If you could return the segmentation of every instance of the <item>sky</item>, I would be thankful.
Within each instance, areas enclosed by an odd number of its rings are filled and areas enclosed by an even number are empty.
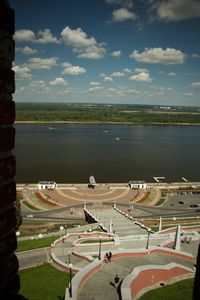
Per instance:
[[[200,0],[56,0],[41,0],[9,0],[10,6],[15,9],[16,26],[14,38],[16,45],[16,54],[13,66],[16,76],[16,91],[14,96],[15,102],[30,102],[99,103],[140,104],[168,106],[172,105],[185,106],[200,106]]]

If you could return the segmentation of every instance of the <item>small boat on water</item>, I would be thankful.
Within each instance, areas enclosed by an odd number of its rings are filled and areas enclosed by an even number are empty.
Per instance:
[[[96,180],[95,180],[94,176],[91,175],[89,178],[89,187],[94,188],[96,184]]]

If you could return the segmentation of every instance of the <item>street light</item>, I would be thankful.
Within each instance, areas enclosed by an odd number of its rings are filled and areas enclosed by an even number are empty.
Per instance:
[[[102,240],[101,239],[101,235],[99,235],[99,254],[98,259],[101,260],[101,246]]]
[[[66,235],[67,229],[67,225],[64,226],[65,230],[65,237]]]
[[[146,228],[148,236],[147,234],[147,240],[146,249],[150,248],[149,247],[149,243],[150,233],[151,229],[150,228]]]
[[[64,229],[64,227],[62,226],[60,226],[60,231],[63,231]]]
[[[69,266],[70,270],[69,276],[70,274],[69,285],[69,297],[72,298],[72,265],[70,262]]]
[[[64,229],[63,225],[62,227],[61,225],[60,228],[59,228],[61,232],[60,238],[62,236],[62,232]]]
[[[71,263],[71,259],[70,254],[71,256],[71,251],[68,251],[68,262],[69,266]]]

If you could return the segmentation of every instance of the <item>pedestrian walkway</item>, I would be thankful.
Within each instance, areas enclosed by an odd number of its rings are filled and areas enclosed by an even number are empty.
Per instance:
[[[110,221],[112,224],[112,232],[120,236],[137,235],[142,234],[146,234],[146,229],[139,227],[141,226],[136,225],[134,221],[129,219],[124,215],[123,215],[112,208],[108,209],[98,210],[92,210],[92,212],[96,217],[102,224],[105,227],[110,231]]]
[[[115,275],[118,274],[120,278],[120,283],[135,267],[143,265],[154,265],[155,263],[159,265],[164,265],[172,262],[172,255],[151,254],[150,255],[139,257],[122,257],[114,260],[109,263],[104,263],[100,270],[91,275],[85,283],[81,288],[79,292],[77,300],[106,300],[104,299],[115,300],[120,299],[118,293],[117,289],[113,286],[114,280]],[[192,269],[192,262],[187,261],[177,257],[173,257],[173,262],[183,264],[188,267]]]

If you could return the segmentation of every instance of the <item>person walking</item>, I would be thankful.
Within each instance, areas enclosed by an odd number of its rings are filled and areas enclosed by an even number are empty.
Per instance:
[[[114,279],[115,288],[118,286],[119,280],[120,279],[118,275],[117,273]]]

